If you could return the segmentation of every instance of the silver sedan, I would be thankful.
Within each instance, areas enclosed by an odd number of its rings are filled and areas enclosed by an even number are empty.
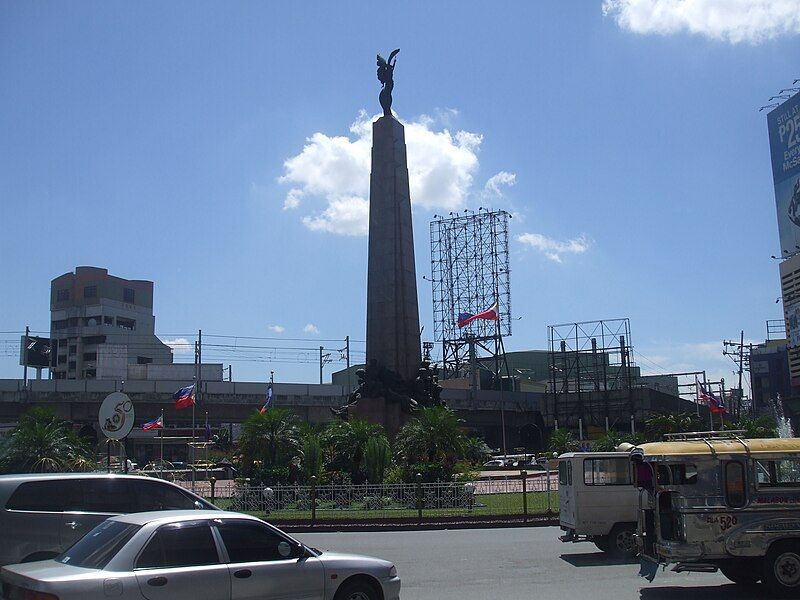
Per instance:
[[[381,559],[320,551],[306,546],[272,526],[254,517],[234,512],[195,511],[164,511],[123,515],[108,519],[55,559],[7,566],[0,570],[5,600],[89,600],[113,598],[121,600],[271,600],[284,599],[355,600],[399,600],[400,583],[395,566]]]

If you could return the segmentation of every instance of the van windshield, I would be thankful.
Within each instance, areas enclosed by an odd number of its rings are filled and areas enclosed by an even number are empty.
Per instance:
[[[60,563],[80,567],[96,569],[102,569],[132,537],[140,528],[140,526],[111,520],[107,520],[96,527],[55,559]]]

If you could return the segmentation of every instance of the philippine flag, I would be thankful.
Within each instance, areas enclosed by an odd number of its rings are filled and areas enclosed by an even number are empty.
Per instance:
[[[162,429],[164,425],[163,424],[163,415],[151,421],[147,422],[143,424],[142,429],[145,431],[156,429]]]
[[[499,309],[498,302],[495,302],[490,308],[482,312],[476,314],[468,313],[460,313],[458,317],[457,324],[459,328],[462,328],[476,320],[481,319],[495,321],[499,321]]]
[[[187,408],[195,404],[194,394],[195,392],[195,385],[194,384],[182,388],[173,394],[173,399],[175,402],[175,409],[182,409]]]
[[[702,383],[696,380],[696,384],[698,388],[698,398],[709,406],[710,413],[723,413],[727,412],[727,408],[725,405],[723,400],[714,395],[711,391],[707,391]]]

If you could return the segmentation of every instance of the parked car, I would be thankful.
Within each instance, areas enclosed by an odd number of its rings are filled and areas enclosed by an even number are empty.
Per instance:
[[[0,476],[0,527],[3,542],[0,546],[0,565],[52,558],[81,538],[84,534],[109,517],[119,514],[158,510],[183,509],[216,509],[212,504],[180,487],[162,480],[139,476],[130,476],[99,473],[60,473],[56,474],[25,474]]]
[[[112,596],[122,600],[153,600],[189,598],[216,600],[230,600],[244,598],[300,598],[324,600],[399,600],[400,581],[393,563],[375,558],[320,551],[306,546],[272,526],[254,517],[238,513],[209,511],[162,511],[116,516],[97,526],[73,546],[54,559],[4,567],[0,571],[5,599],[32,598],[67,600],[100,600]]]
[[[484,469],[485,468],[501,468],[505,466],[505,461],[497,459],[493,459],[495,460],[490,460],[483,464]]]

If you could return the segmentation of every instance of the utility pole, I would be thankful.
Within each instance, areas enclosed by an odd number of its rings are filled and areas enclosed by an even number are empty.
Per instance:
[[[352,388],[351,385],[350,360],[350,340],[348,334],[345,339],[346,344],[345,348],[346,352],[346,366],[348,389],[348,394],[350,393]]]
[[[744,399],[742,376],[745,369],[750,373],[750,353],[752,352],[753,344],[744,345],[744,332],[741,330],[739,343],[727,340],[723,341],[724,350],[723,355],[731,357],[737,368],[739,396],[733,414],[738,417],[740,413],[741,405]],[[751,415],[755,414],[754,398],[749,398]],[[749,353],[744,353],[746,347]]]
[[[25,331],[25,335],[23,343],[23,380],[25,389],[27,389],[27,373],[28,367],[27,363],[29,339],[29,326],[26,326]]]

